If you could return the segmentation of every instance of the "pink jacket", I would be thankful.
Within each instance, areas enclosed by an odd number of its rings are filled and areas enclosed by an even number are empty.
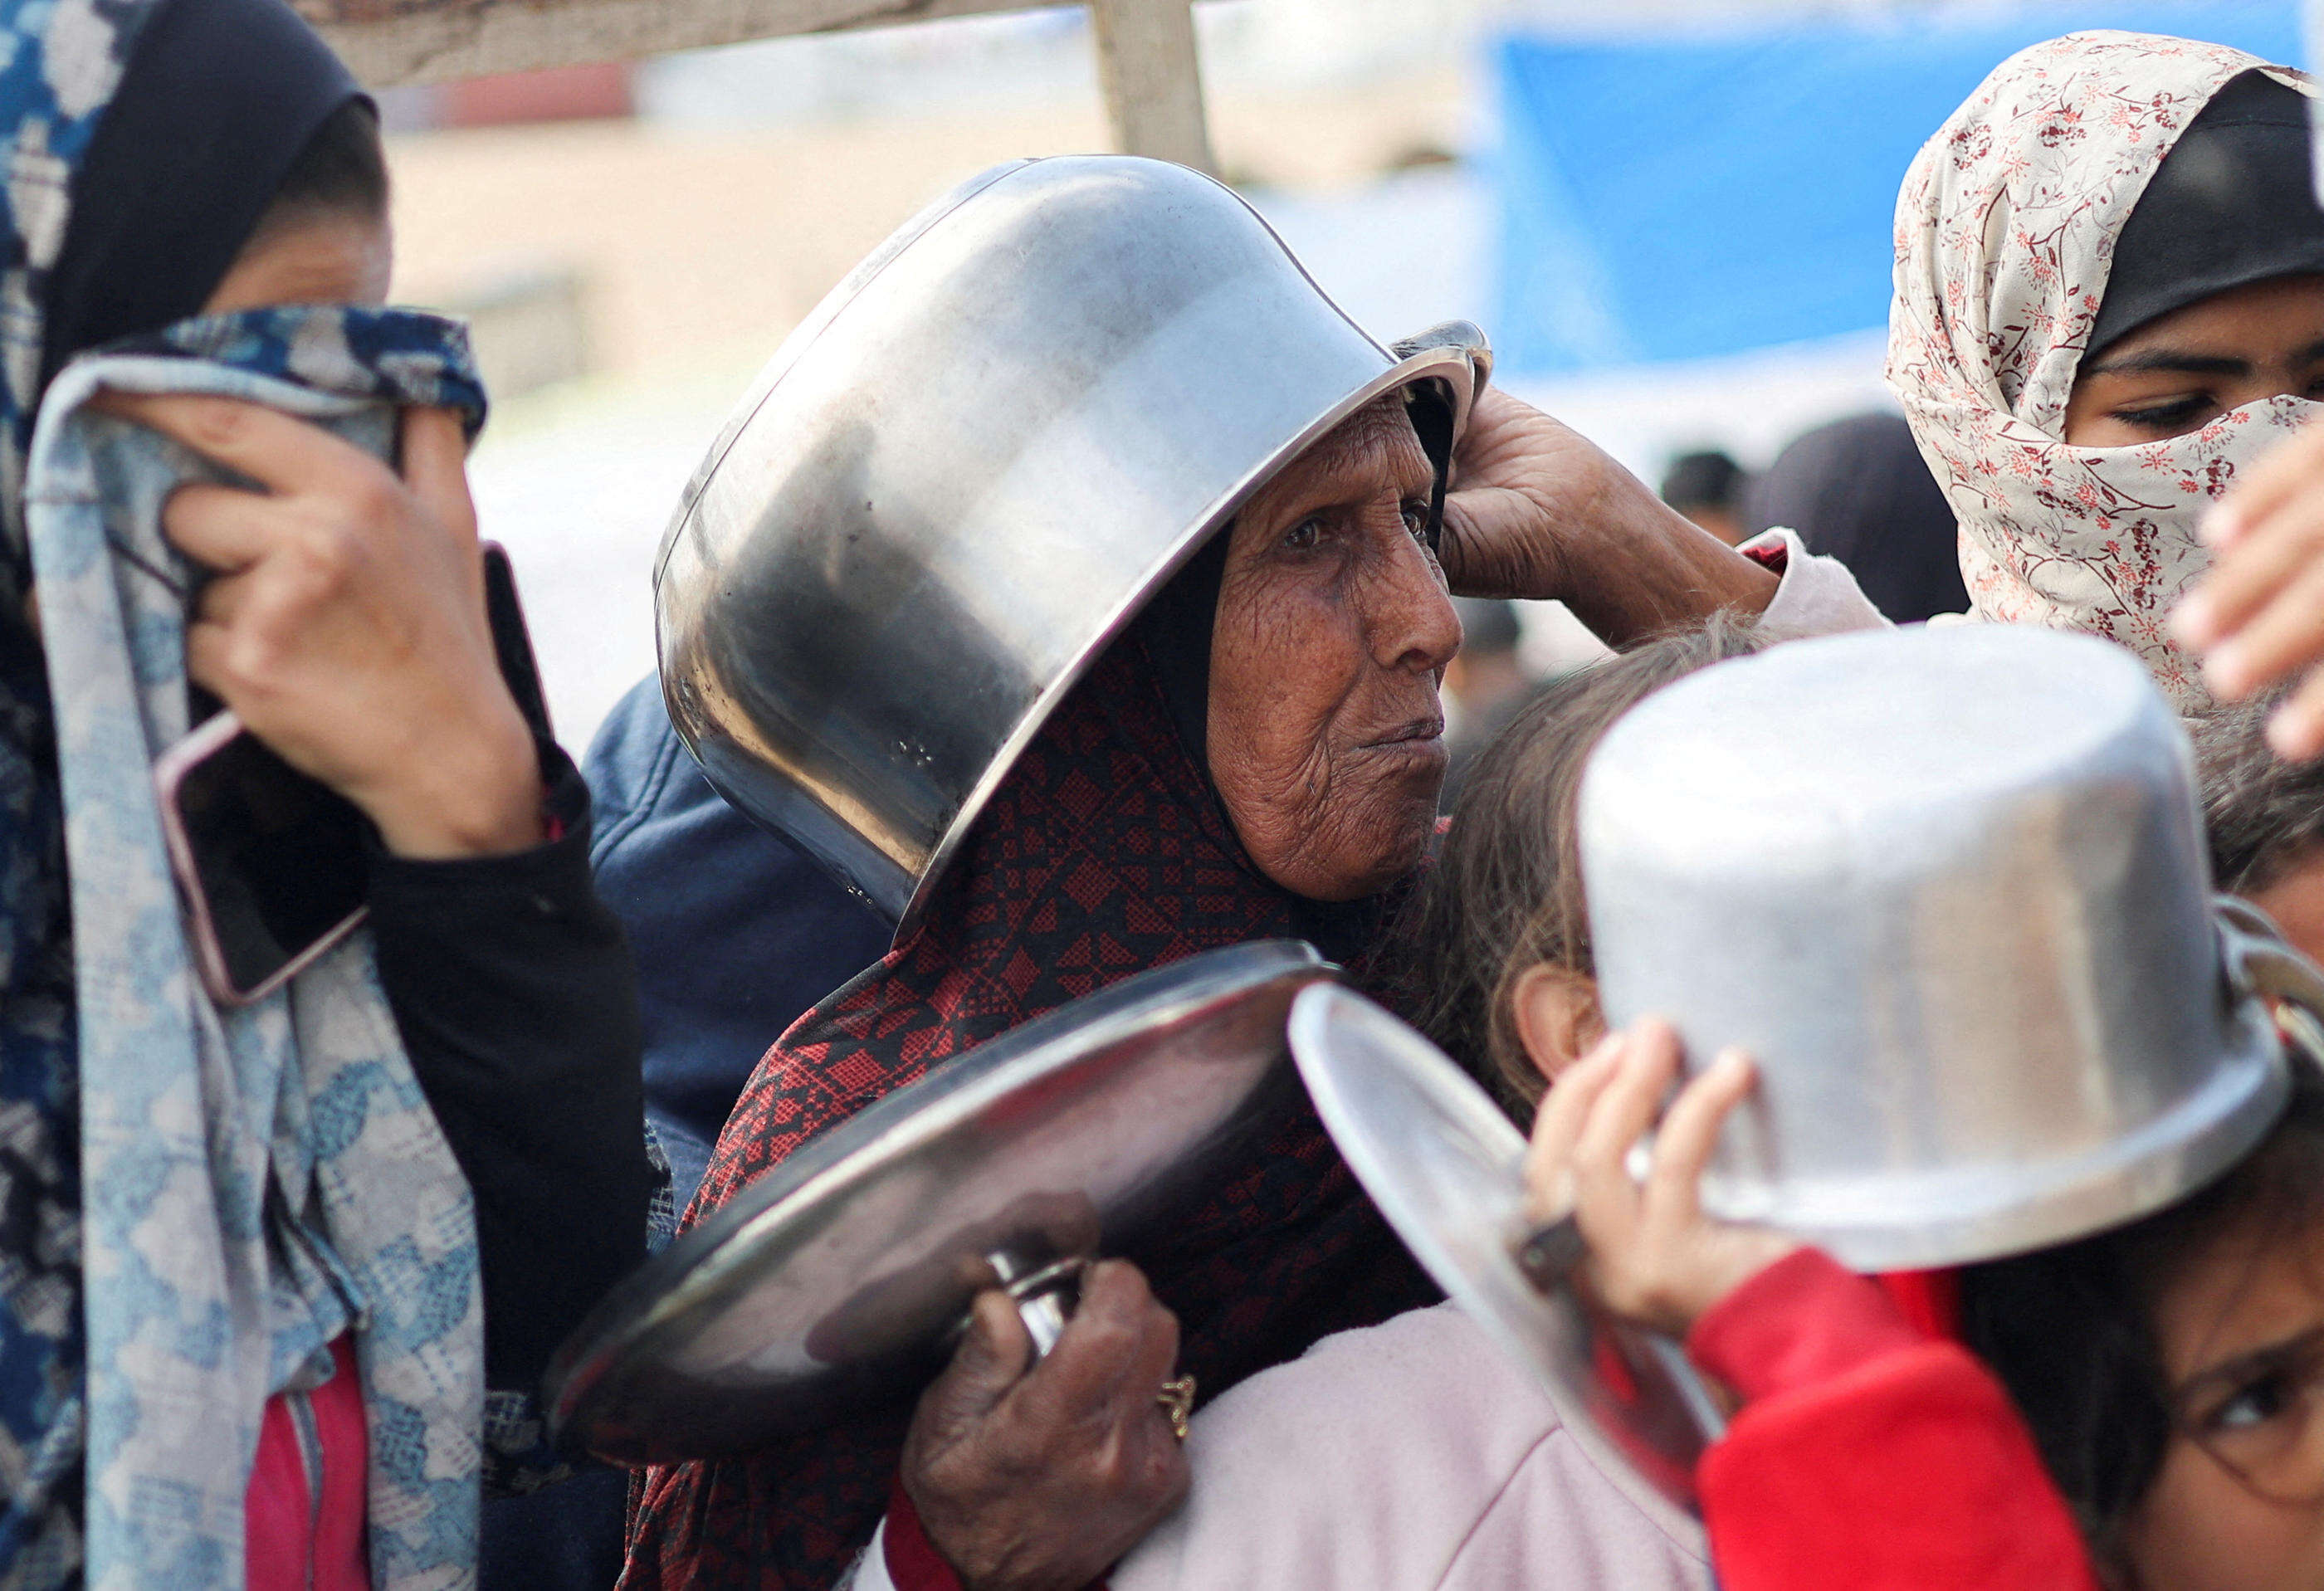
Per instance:
[[[1701,1527],[1615,1462],[1449,1303],[1321,1340],[1305,1356],[1229,1389],[1195,1419],[1189,1442],[1193,1487],[1186,1502],[1107,1576],[1109,1591],[1173,1591],[1255,1586],[1276,1591],[1705,1591],[1712,1585]],[[853,1591],[892,1591],[883,1527],[857,1571]]]

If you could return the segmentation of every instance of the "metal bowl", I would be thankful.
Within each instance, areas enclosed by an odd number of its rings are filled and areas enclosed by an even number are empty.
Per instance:
[[[1763,1086],[1727,1134],[1703,1191],[1708,1209],[1809,1237],[1861,1271],[1950,1265],[2043,1246],[2131,1219],[2184,1195],[2242,1155],[2280,1112],[2287,1075],[2265,1004],[2237,990],[2213,912],[2187,744],[2172,710],[2134,657],[2104,642],[2024,627],[1979,626],[1858,634],[1791,644],[1703,671],[1651,697],[1616,725],[1593,756],[1581,794],[1582,853],[1602,1001],[1609,1022],[1668,1016],[1697,1064],[1734,1044],[1757,1057]]]
[[[558,1351],[543,1394],[558,1435],[616,1463],[666,1463],[746,1452],[863,1408],[910,1399],[939,1368],[950,1338],[980,1288],[1037,1286],[1100,1253],[1141,1258],[1216,1187],[1222,1171],[1248,1157],[1298,1100],[1286,1047],[1286,1015],[1296,994],[1335,970],[1304,943],[1266,940],[1211,952],[1126,979],[1022,1025],[867,1108],[785,1161],[613,1290]],[[1064,1317],[1045,1292],[1052,1327]]]
[[[661,677],[672,722],[715,787],[740,810],[791,838],[906,932],[991,791],[1056,704],[1142,602],[1256,488],[1341,419],[1381,394],[1434,381],[1461,426],[1485,358],[1481,334],[1396,358],[1333,306],[1257,214],[1225,187],[1186,169],[1130,156],[1024,161],[988,170],[922,213],[876,251],[784,341],[688,485],[659,557],[656,589]]]

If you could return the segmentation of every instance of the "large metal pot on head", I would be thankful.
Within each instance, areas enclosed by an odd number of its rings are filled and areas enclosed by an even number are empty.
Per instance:
[[[1700,1063],[1732,1044],[1757,1056],[1764,1080],[1755,1106],[1729,1129],[1704,1190],[1706,1208],[1808,1237],[1864,1271],[1949,1265],[2044,1245],[2129,1220],[2187,1193],[2247,1150],[2279,1111],[2286,1085],[2267,1008],[2251,995],[2236,921],[2216,921],[2186,740],[2173,712],[2132,654],[2094,639],[1998,625],[1868,633],[1795,643],[1703,671],[1648,699],[1617,724],[1593,755],[1580,796],[1582,855],[1602,1002],[1610,1022],[1666,1016]]]
[[[798,843],[906,931],[984,803],[1048,713],[1151,593],[1279,468],[1357,408],[1399,389],[1429,397],[1455,437],[1489,358],[1474,330],[1397,358],[1325,299],[1265,223],[1233,192],[1194,171],[1137,157],[1092,156],[1020,161],[987,171],[921,213],[857,268],[780,346],[688,485],[659,557],[656,585],[660,674],[672,722],[715,787],[737,807]]]

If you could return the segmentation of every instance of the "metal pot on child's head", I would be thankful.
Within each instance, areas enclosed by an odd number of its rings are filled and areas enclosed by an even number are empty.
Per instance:
[[[1056,703],[1151,593],[1268,477],[1350,412],[1400,387],[1450,409],[1454,436],[1489,363],[1481,334],[1460,326],[1399,358],[1377,344],[1326,299],[1262,220],[1227,188],[1184,168],[1126,156],[1024,161],[988,170],[918,216],[856,269],[784,343],[729,422],[686,492],[659,555],[656,589],[660,669],[672,722],[715,787],[740,809],[798,842],[907,931],[982,805]]]
[[[1601,1000],[1612,1024],[1655,1014],[1674,1021],[1695,1066],[1736,1045],[1759,1061],[1758,1098],[1729,1127],[1703,1191],[1707,1208],[1808,1237],[1863,1271],[1950,1265],[2050,1244],[2128,1220],[2181,1196],[2237,1159],[2279,1113],[2285,1076],[2267,1011],[2248,987],[2306,962],[2253,941],[2232,915],[2215,917],[2187,744],[2177,720],[2140,663],[2107,642],[2027,627],[1993,625],[1867,633],[1796,643],[1705,670],[1648,699],[1616,725],[1592,757],[1580,798],[1582,852]]]

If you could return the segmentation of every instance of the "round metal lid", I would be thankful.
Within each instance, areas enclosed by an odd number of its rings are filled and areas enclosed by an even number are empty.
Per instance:
[[[1693,1464],[1720,1421],[1671,1343],[1614,1320],[1566,1283],[1538,1290],[1520,1267],[1517,1253],[1535,1230],[1522,1184],[1526,1140],[1478,1084],[1423,1036],[1369,1000],[1336,987],[1301,993],[1292,1007],[1289,1040],[1298,1070],[1327,1129],[1376,1205],[1421,1264],[1498,1346],[1545,1387],[1565,1425],[1607,1474],[1675,1540],[1706,1550],[1694,1510]]]
[[[1276,1124],[1298,1096],[1285,1053],[1286,1014],[1296,993],[1334,971],[1308,944],[1270,940],[1219,950],[1126,979],[1009,1032],[869,1108],[787,1160],[615,1289],[560,1350],[544,1387],[553,1429],[603,1458],[626,1464],[666,1463],[746,1452],[853,1410],[917,1395],[977,1290],[1060,1260],[1101,1253],[1136,1258],[1138,1244],[1211,1190],[1210,1174]]]

